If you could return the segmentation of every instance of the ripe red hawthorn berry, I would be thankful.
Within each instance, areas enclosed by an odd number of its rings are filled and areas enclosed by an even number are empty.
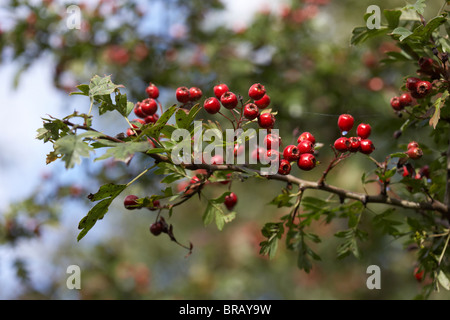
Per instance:
[[[254,101],[254,102],[257,106],[260,109],[264,109],[268,107],[271,101],[270,98],[266,93],[261,99],[257,100]]]
[[[151,98],[147,98],[142,101],[140,105],[141,107],[142,112],[147,116],[149,116],[155,114],[158,106],[156,101],[155,100]]]
[[[155,113],[155,114],[145,117],[145,123],[156,123],[159,118],[159,115]]]
[[[424,272],[424,270],[418,271],[420,270],[419,267],[416,267],[414,270],[414,276],[417,281],[420,282],[423,280]]]
[[[146,116],[146,115],[142,110],[141,106],[141,102],[137,102],[134,108],[134,111],[135,115],[139,117],[140,118],[145,118]]]
[[[270,149],[266,151],[266,155],[267,159],[271,162],[279,162],[280,160],[280,154],[277,150],[271,149]]]
[[[136,206],[138,205],[137,202],[138,197],[135,195],[129,195],[125,197],[124,202],[124,206],[126,209],[133,210],[138,208]]]
[[[249,89],[248,94],[250,98],[256,101],[256,100],[260,100],[265,95],[266,91],[264,86],[259,83],[254,83]]]
[[[375,148],[371,140],[367,139],[362,139],[360,143],[360,152],[364,154],[371,154],[375,149]]]
[[[148,207],[148,208],[150,211],[154,211],[158,209],[160,205],[160,201],[156,199],[152,201],[152,207]]]
[[[287,175],[289,174],[291,170],[291,166],[290,162],[286,159],[281,159],[280,162],[279,166],[278,173],[282,175]]]
[[[308,171],[313,169],[316,165],[316,159],[314,155],[309,153],[306,153],[301,155],[297,163],[299,168],[305,171]]]
[[[149,229],[152,234],[156,236],[160,235],[164,230],[164,225],[159,221],[152,224]]]
[[[361,137],[357,136],[359,137],[350,137],[349,140],[350,144],[349,149],[350,152],[356,152],[360,150],[360,145],[362,140]]]
[[[421,149],[417,147],[411,147],[413,148],[409,148],[406,153],[410,159],[416,160],[422,157],[423,153],[422,149]]]
[[[249,103],[244,106],[244,108],[243,113],[245,118],[250,121],[253,120],[258,117],[259,113],[259,111],[257,105],[253,103]]]
[[[366,139],[370,136],[371,132],[371,126],[368,124],[362,123],[358,125],[357,130],[357,136],[361,138],[362,139]]]
[[[298,143],[299,143],[304,140],[308,140],[312,142],[312,144],[315,144],[316,142],[316,140],[314,136],[309,132],[304,132],[298,137],[297,142]]]
[[[191,87],[189,90],[189,94],[191,102],[192,101],[197,101],[201,98],[203,93],[202,92],[200,88],[196,87]]]
[[[399,98],[400,104],[402,108],[408,106],[410,106],[412,103],[412,98],[410,94],[411,93],[403,93]]]
[[[266,162],[267,160],[267,150],[263,148],[258,146],[257,148],[252,151],[251,157],[253,160],[259,162],[257,161]]]
[[[417,84],[416,89],[416,93],[422,97],[426,96],[432,89],[432,84],[428,81],[419,81]]]
[[[135,131],[131,128],[128,128],[126,131],[127,136],[133,136],[135,135]]]
[[[266,135],[264,139],[264,145],[268,150],[273,149],[272,146],[277,149],[280,147],[282,142],[281,137],[280,137],[276,134],[271,133],[267,135]]]
[[[224,163],[224,160],[222,156],[220,155],[215,155],[211,157],[210,162],[211,165],[219,165]]]
[[[176,93],[176,99],[181,103],[187,103],[190,99],[190,93],[188,88],[184,86],[182,87],[177,88]]]
[[[213,90],[214,94],[218,100],[219,99],[220,99],[223,94],[229,90],[228,86],[225,84],[220,84],[215,86],[214,86]]]
[[[225,197],[224,203],[228,210],[232,210],[235,206],[238,200],[237,195],[235,193],[231,192],[230,194]]]
[[[293,145],[290,145],[286,146],[283,152],[283,158],[290,162],[296,161],[299,159],[300,155],[300,153],[297,146]]]
[[[147,93],[149,98],[156,99],[159,97],[159,90],[157,86],[152,83],[149,83],[148,87],[146,89],[146,93]]]
[[[419,78],[415,77],[408,77],[406,81],[406,86],[407,90],[411,92],[415,92],[416,90],[417,84],[420,80]]]
[[[234,156],[236,157],[240,155],[244,152],[245,148],[243,144],[235,144],[234,147]]]
[[[300,142],[297,147],[300,154],[309,153],[313,154],[314,152],[314,146],[312,142],[308,140],[304,140]]]
[[[337,151],[341,152],[345,152],[350,150],[349,149],[351,145],[350,140],[346,137],[341,137],[334,141],[334,147]]]
[[[215,114],[220,111],[220,107],[221,107],[220,103],[218,99],[214,97],[209,97],[211,98],[206,99],[203,106],[206,112],[207,112],[210,114]]]
[[[407,149],[416,148],[420,147],[419,146],[418,142],[414,141],[412,141],[408,143]]]
[[[340,130],[344,135],[351,130],[354,124],[354,117],[349,114],[343,114],[339,116],[338,121],[338,126]]]
[[[403,108],[402,104],[400,102],[400,98],[396,96],[395,96],[391,98],[390,103],[391,107],[395,110],[397,111],[401,111]]]
[[[433,63],[433,59],[432,58],[424,57],[420,57],[418,61],[419,68],[423,71],[430,71],[432,68]]]
[[[270,113],[263,113],[258,116],[258,123],[261,128],[268,129],[272,129],[275,123],[275,117]]]
[[[221,96],[220,101],[225,108],[230,110],[235,108],[237,106],[238,102],[237,96],[232,92],[231,91],[227,91]]]

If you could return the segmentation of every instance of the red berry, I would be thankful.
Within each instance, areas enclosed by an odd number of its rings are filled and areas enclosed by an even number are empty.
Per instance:
[[[423,71],[427,71],[431,70],[433,64],[433,60],[432,58],[424,57],[420,57],[418,61],[419,68]]]
[[[215,113],[219,112],[221,106],[219,101],[218,99],[214,97],[209,97],[211,98],[206,99],[203,106],[204,106],[205,111],[211,114],[215,114]]]
[[[266,162],[267,158],[267,150],[263,148],[259,147],[257,147],[257,148],[253,150],[251,155],[252,159],[258,162],[259,161]]]
[[[338,121],[338,126],[341,131],[344,134],[351,130],[353,126],[354,122],[354,118],[349,114],[343,114],[339,116]]]
[[[423,279],[424,274],[424,270],[420,271],[418,270],[420,270],[417,266],[414,270],[414,276],[417,281],[421,282]]]
[[[334,147],[337,151],[341,152],[345,152],[350,150],[349,149],[351,145],[350,140],[346,137],[339,137],[334,143]]]
[[[228,210],[232,210],[236,204],[238,199],[236,194],[232,192],[230,194],[225,197],[224,203]]]
[[[275,148],[275,149],[279,149],[279,148],[281,145],[282,141],[280,137],[277,135],[272,133],[267,135],[266,136],[264,139],[264,143],[265,147],[269,150]],[[273,145],[273,148],[272,147]]]
[[[277,150],[273,149],[270,149],[266,151],[266,158],[271,162],[275,162],[273,161],[279,162],[280,160],[280,154]]]
[[[228,86],[225,84],[220,84],[213,87],[214,94],[218,100],[219,99],[220,99],[223,94],[229,90]]]
[[[259,111],[257,105],[253,103],[249,103],[244,106],[244,108],[243,113],[245,118],[249,120],[252,120],[258,117],[259,113]]]
[[[274,125],[275,121],[275,117],[270,113],[263,113],[258,116],[258,123],[261,128],[268,129],[272,129]]]
[[[371,126],[368,124],[362,123],[358,125],[357,130],[357,135],[362,139],[366,139],[370,136],[371,132]]]
[[[415,92],[416,90],[417,84],[420,80],[419,78],[415,77],[411,77],[407,79],[406,84],[406,88],[411,92]]]
[[[306,171],[312,170],[316,165],[316,159],[314,155],[309,153],[306,153],[301,155],[297,163],[299,168]]]
[[[300,155],[300,153],[297,146],[293,145],[289,145],[284,149],[283,154],[284,159],[288,160],[289,162],[296,161],[299,159]]]
[[[390,104],[393,109],[397,111],[401,111],[403,108],[402,104],[400,102],[400,98],[396,96],[394,97],[392,97],[390,101]]]
[[[288,175],[290,173],[291,169],[291,165],[289,161],[285,159],[281,159],[280,162],[279,166],[278,173],[282,175]]]
[[[260,100],[265,95],[266,91],[264,86],[259,83],[254,83],[250,88],[248,92],[249,97],[254,100]]]
[[[361,139],[362,141],[361,137],[350,137],[349,140],[350,144],[349,151],[351,152],[355,152],[359,151],[360,147]]]
[[[363,139],[365,140],[361,140],[360,145],[360,152],[364,154],[368,154],[372,153],[375,149],[375,148],[371,140],[367,139]]]
[[[156,99],[159,97],[159,90],[157,86],[152,83],[149,83],[149,85],[146,89],[146,93],[147,93],[149,98]]]
[[[430,92],[432,88],[432,84],[428,81],[419,81],[417,84],[416,89],[416,93],[421,96],[425,96]]]
[[[160,205],[160,201],[156,199],[152,201],[152,207],[148,207],[149,210],[154,211],[158,209]]]
[[[314,153],[314,146],[312,142],[308,140],[304,140],[300,142],[297,147],[300,154],[309,153]]]
[[[422,157],[423,153],[422,149],[421,149],[417,147],[411,147],[413,148],[409,148],[406,153],[408,156],[410,158],[414,160],[418,159]]]
[[[199,100],[202,96],[202,92],[200,88],[196,87],[192,87],[189,89],[189,93],[190,99],[191,101],[195,101]]]
[[[145,118],[146,116],[146,115],[142,110],[141,106],[141,102],[137,102],[134,108],[134,111],[135,115],[139,117],[140,118]]]
[[[270,103],[270,98],[266,93],[261,99],[257,100],[254,101],[254,102],[257,106],[260,109],[264,109],[268,107]]]
[[[428,165],[426,165],[419,169],[418,175],[419,174],[421,178],[423,177],[430,178],[430,169]]]
[[[418,142],[414,141],[413,141],[409,142],[409,143],[407,147],[407,149],[416,148],[420,147],[419,146]]]
[[[211,165],[219,165],[224,163],[224,160],[222,156],[220,155],[215,155],[211,157],[210,162]]]
[[[315,144],[316,142],[316,140],[314,136],[309,132],[304,132],[298,137],[297,142],[299,143],[304,140],[308,140],[312,142],[312,144]]]
[[[400,104],[402,108],[408,106],[410,106],[412,103],[412,98],[410,94],[408,93],[403,93],[399,98]]]
[[[238,102],[237,96],[232,92],[231,91],[227,91],[221,96],[220,101],[225,108],[229,109],[233,109],[237,106]]]
[[[176,99],[181,103],[187,103],[190,99],[190,93],[188,88],[183,86],[184,87],[181,87],[177,88],[176,93]]]
[[[131,128],[128,128],[126,132],[127,136],[133,136],[135,135],[135,131]]]
[[[164,227],[162,223],[158,221],[159,222],[153,223],[150,227],[150,231],[153,235],[157,236],[161,234],[164,228]]]
[[[138,208],[136,206],[138,205],[137,201],[138,197],[134,195],[129,195],[125,197],[124,201],[124,205],[126,209],[133,210]]]
[[[142,101],[140,107],[141,105],[142,112],[147,116],[155,114],[158,106],[156,101],[155,100],[151,98],[147,98]]]
[[[145,121],[147,124],[150,123],[156,123],[159,118],[159,115],[155,113],[155,114],[145,117]]]
[[[235,144],[234,149],[234,156],[236,157],[240,155],[244,152],[244,148],[245,149],[243,144]]]

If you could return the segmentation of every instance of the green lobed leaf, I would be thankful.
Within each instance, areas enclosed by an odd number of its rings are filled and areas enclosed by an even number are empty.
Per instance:
[[[100,96],[109,95],[115,91],[117,89],[123,87],[123,85],[118,85],[114,84],[111,80],[111,76],[110,75],[102,77],[95,75],[91,80],[89,86],[89,95],[92,99],[97,96]]]
[[[392,32],[392,34],[400,36],[399,41],[402,41],[414,33],[408,29],[407,29],[403,27],[396,27]]]
[[[158,138],[169,120],[177,110],[177,105],[173,105],[162,114],[155,124],[152,125],[144,129],[143,130],[141,135],[148,135],[155,138]]]
[[[99,190],[96,194],[91,194],[87,197],[92,201],[96,201],[101,200],[90,210],[86,216],[81,219],[77,228],[81,230],[77,237],[77,241],[80,241],[96,223],[99,220],[103,218],[108,211],[110,205],[115,198],[125,189],[126,189],[127,185],[116,185],[111,183],[106,185],[101,186]]]
[[[81,157],[88,157],[90,153],[94,148],[90,146],[87,142],[83,141],[86,137],[94,138],[104,135],[102,133],[91,131],[87,131],[78,135],[67,135],[57,140],[54,144],[55,152],[62,155],[62,160],[66,163],[65,167],[68,169],[73,167],[81,162]]]
[[[442,96],[437,99],[436,100],[433,105],[433,106],[435,109],[435,111],[433,115],[430,119],[429,124],[431,127],[432,125],[435,130],[440,118],[440,111],[442,107],[443,107],[449,95],[449,93],[447,89],[442,95]]]

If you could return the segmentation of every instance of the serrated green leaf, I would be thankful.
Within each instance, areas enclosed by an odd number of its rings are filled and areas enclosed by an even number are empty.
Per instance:
[[[450,281],[449,279],[441,269],[438,274],[437,278],[441,286],[445,288],[445,289],[450,291]]]
[[[401,10],[391,10],[385,9],[384,11],[383,9],[383,14],[387,20],[389,29],[390,28],[393,29],[397,27],[398,27],[399,22],[401,14],[402,14]]]
[[[87,143],[83,139],[87,137],[93,138],[101,136],[104,134],[97,132],[92,131],[88,131],[78,135],[67,135],[57,140],[54,144],[55,152],[62,155],[62,160],[66,163],[65,167],[68,169],[73,167],[81,162],[81,157],[89,157],[90,152],[94,149]]]
[[[126,187],[126,185],[117,185],[113,183],[109,183],[100,187],[96,194],[90,194],[88,197],[90,201],[97,201],[110,197],[115,197],[121,193]]]
[[[85,84],[80,84],[82,85],[75,86],[81,91],[79,92],[72,92],[68,94],[70,95],[82,95],[89,96],[89,85]]]
[[[421,15],[423,15],[424,11],[426,7],[425,0],[415,0],[417,1],[413,4],[408,4],[402,9],[407,10],[413,10],[420,14]]]
[[[435,109],[435,111],[433,115],[430,119],[429,124],[431,127],[432,125],[435,130],[440,118],[440,111],[442,107],[443,107],[445,103],[447,98],[448,98],[449,94],[448,90],[447,90],[443,92],[442,96],[437,99],[436,100],[433,105],[433,106]]]
[[[158,138],[169,120],[177,110],[177,106],[173,105],[162,114],[155,124],[152,125],[148,127],[143,130],[141,135],[148,135],[155,138]]]
[[[413,34],[413,32],[403,27],[396,27],[392,32],[392,34],[396,35],[400,35],[399,41],[402,41],[408,37]]]
[[[101,77],[97,75],[95,75],[91,80],[89,86],[89,96],[92,98],[99,96],[109,95],[115,91],[117,89],[123,87],[123,85],[118,85],[114,84],[111,80],[111,76],[107,76]]]
[[[82,230],[77,237],[77,241],[80,241],[88,232],[95,224],[98,220],[103,218],[108,211],[110,205],[114,198],[109,198],[103,200],[96,204],[80,222],[77,228]]]

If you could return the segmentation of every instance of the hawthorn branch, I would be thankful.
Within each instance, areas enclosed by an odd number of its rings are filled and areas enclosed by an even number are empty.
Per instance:
[[[254,172],[269,180],[275,180],[297,185],[303,190],[310,189],[319,190],[338,195],[342,199],[351,199],[360,201],[365,205],[373,203],[387,204],[408,209],[432,211],[436,211],[440,213],[446,218],[450,220],[449,206],[435,199],[430,202],[418,202],[395,198],[382,194],[372,195],[368,195],[364,193],[350,191],[329,184],[310,181],[298,178],[292,175],[282,175],[278,174],[272,175],[261,175],[259,170],[240,165],[223,164],[219,165],[197,164],[183,164],[183,167],[189,170],[206,169],[212,171],[212,172],[217,171],[229,170],[243,173]],[[147,154],[157,161],[164,162],[170,162],[169,158],[165,156],[157,154]]]

